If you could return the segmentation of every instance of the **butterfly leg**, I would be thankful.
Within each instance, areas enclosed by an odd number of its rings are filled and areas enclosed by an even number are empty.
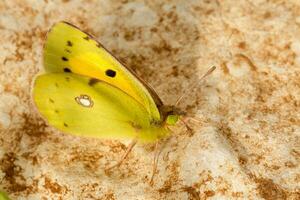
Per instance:
[[[109,171],[114,168],[117,167],[119,167],[127,157],[133,148],[136,144],[137,143],[137,139],[134,139],[129,145],[126,150],[121,159],[115,164],[110,167],[106,168],[105,171]]]
[[[193,132],[193,130],[188,124],[188,122],[183,119],[180,118],[180,120],[185,126],[188,132],[191,133]]]
[[[154,177],[156,173],[157,169],[157,165],[160,153],[161,153],[161,151],[158,147],[159,145],[159,141],[157,141],[155,145],[155,152],[153,162],[153,168],[152,175],[150,181],[150,185],[153,185],[154,179]]]
[[[172,137],[169,137],[165,140],[160,140],[156,142],[155,146],[155,150],[154,150],[155,152],[153,162],[153,169],[150,181],[150,185],[152,186],[154,182],[154,178],[157,171],[157,166],[159,158],[160,155],[163,149],[171,138]],[[159,146],[159,144],[162,141],[162,142]],[[170,128],[169,130],[171,131]]]
[[[197,123],[201,123],[202,121],[202,120],[196,117],[188,117],[185,119],[193,121]]]

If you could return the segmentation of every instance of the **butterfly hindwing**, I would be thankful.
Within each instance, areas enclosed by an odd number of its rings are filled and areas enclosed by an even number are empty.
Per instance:
[[[139,138],[145,141],[151,141],[155,140],[158,132],[164,132],[163,128],[156,128],[151,125],[151,120],[145,108],[138,102],[130,96],[114,86],[102,81],[87,77],[70,73],[48,73],[37,77],[34,84],[33,96],[36,105],[41,114],[47,119],[49,124],[64,132],[75,135],[103,138]]]
[[[101,45],[90,36],[68,23],[60,22],[54,26],[48,34],[44,52],[44,61],[46,72],[65,72],[83,75],[101,80],[110,84],[118,88],[133,98],[145,108],[151,120],[159,122],[161,118],[159,111],[156,104],[160,102],[159,98],[152,92],[151,88],[146,87],[141,82]]]

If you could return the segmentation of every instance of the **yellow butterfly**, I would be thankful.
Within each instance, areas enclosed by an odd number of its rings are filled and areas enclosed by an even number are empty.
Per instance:
[[[89,137],[118,139],[125,138],[132,138],[133,141],[128,148],[122,159],[117,165],[121,164],[124,159],[137,141],[142,142],[154,142],[159,140],[168,136],[170,132],[167,126],[174,126],[183,112],[173,106],[165,106],[153,89],[139,78],[131,71],[123,65],[98,42],[89,35],[81,31],[74,26],[65,22],[59,22],[52,27],[48,34],[44,49],[44,65],[46,73],[40,75],[35,79],[33,91],[33,98],[36,105],[42,116],[46,118],[49,124],[66,133],[74,135]]]

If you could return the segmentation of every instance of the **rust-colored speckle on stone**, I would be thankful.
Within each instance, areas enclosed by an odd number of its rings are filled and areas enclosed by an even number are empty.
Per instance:
[[[106,200],[116,200],[115,196],[113,192],[109,192],[105,194],[101,199]]]
[[[268,200],[281,199],[286,199],[287,197],[287,191],[286,191],[281,187],[277,184],[276,184],[272,181],[273,180],[260,178],[255,180],[258,186],[257,187],[260,194],[263,198]]]
[[[252,71],[256,71],[257,69],[257,68],[251,60],[250,58],[243,54],[237,54],[236,56],[242,59],[244,59],[244,61],[246,61]]]
[[[200,200],[200,195],[199,193],[195,188],[186,186],[186,187],[181,188],[189,194],[189,199],[198,200]]]
[[[45,177],[45,180],[44,187],[49,190],[53,193],[61,193],[62,191],[62,186],[55,182],[51,181],[51,179],[47,177]]]
[[[223,70],[224,74],[228,74],[229,73],[229,69],[226,63],[227,62],[222,62],[221,65],[221,69]]]
[[[1,160],[1,169],[5,175],[4,177],[4,181],[7,181],[9,184],[9,190],[14,192],[18,192],[26,190],[27,187],[26,186],[23,181],[24,181],[24,177],[21,174],[21,170],[23,169],[19,166],[15,164],[16,159],[16,155],[12,152],[8,152],[10,153],[6,153]],[[21,180],[23,179],[22,183],[18,182],[17,180],[18,176]]]
[[[246,42],[243,41],[243,42],[238,43],[238,46],[239,48],[244,50],[245,48],[246,50]]]
[[[215,195],[215,192],[211,190],[207,190],[209,191],[204,191],[205,196],[207,197],[211,197]]]

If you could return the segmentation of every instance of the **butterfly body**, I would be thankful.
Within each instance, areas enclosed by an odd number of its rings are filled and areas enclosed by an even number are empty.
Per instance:
[[[33,99],[39,111],[49,124],[64,132],[75,135],[100,138],[111,138],[115,139],[124,138],[135,138],[142,142],[154,142],[169,135],[168,126],[175,125],[181,113],[176,108],[164,105],[153,89],[139,78],[131,71],[123,65],[113,56],[99,43],[90,36],[72,25],[64,22],[60,22],[53,26],[48,34],[44,50],[44,57],[45,73],[37,77],[34,84],[33,93]]]

